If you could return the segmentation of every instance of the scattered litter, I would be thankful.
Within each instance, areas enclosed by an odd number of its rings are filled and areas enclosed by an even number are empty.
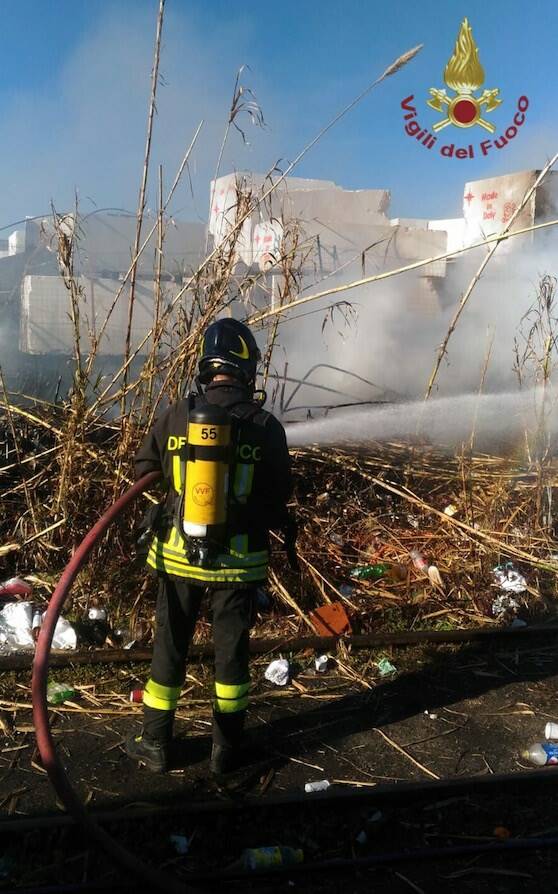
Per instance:
[[[443,589],[443,582],[440,573],[436,565],[429,565],[427,571],[428,577],[433,586]]]
[[[183,835],[169,835],[170,841],[172,843],[177,854],[182,855],[187,855],[190,847],[191,839],[189,839]]]
[[[76,697],[76,690],[68,684],[52,682],[49,682],[47,688],[47,700],[50,704],[57,705],[61,704],[67,700],[72,699]]]
[[[411,559],[416,570],[423,572],[426,572],[428,568],[428,562],[420,551],[416,549],[412,549],[410,553]]]
[[[320,655],[315,657],[315,669],[317,673],[326,673],[329,668],[330,659],[328,655]]]
[[[558,744],[554,744],[549,742],[534,743],[522,752],[521,756],[533,764],[537,766],[554,765],[558,764]]]
[[[425,709],[424,713],[429,719],[434,720],[438,719],[438,714],[436,713],[431,712],[427,709]]]
[[[285,659],[276,659],[271,662],[266,669],[264,676],[269,681],[273,683],[277,686],[284,686],[289,682],[290,672],[290,668],[289,661]]]
[[[509,625],[510,629],[519,629],[527,627],[528,625],[526,621],[522,619],[518,618],[514,618]]]
[[[558,739],[558,722],[547,722],[545,729],[545,738],[547,739],[554,740]]]
[[[343,547],[344,545],[344,540],[342,536],[336,533],[331,533],[329,536],[330,541],[334,544],[338,546]]]
[[[388,659],[384,657],[379,660],[376,664],[381,676],[385,676],[390,675],[397,672],[396,668]]]
[[[406,518],[409,525],[415,529],[418,529],[420,524],[419,520],[412,514],[407,514]]]
[[[330,495],[327,491],[320,494],[316,497],[316,504],[320,506],[326,504],[330,501]]]
[[[321,636],[336,636],[351,632],[351,625],[343,604],[339,602],[333,603],[321,606],[314,611],[309,616],[311,621],[317,634]]]
[[[245,849],[242,855],[242,864],[245,869],[255,871],[281,865],[292,865],[304,862],[304,854],[302,850],[289,847],[275,847],[265,847]]]
[[[493,601],[491,611],[492,609],[492,615],[496,618],[500,618],[507,614],[513,614],[519,610],[519,603],[511,596],[504,593],[500,595]]]
[[[91,606],[88,611],[88,619],[92,621],[107,621],[107,614],[106,609],[96,606]]]
[[[493,575],[495,582],[499,588],[507,592],[511,592],[517,594],[523,593],[527,588],[527,583],[525,578],[516,570],[511,562],[504,565],[498,565],[493,570]]]
[[[348,598],[353,595],[355,591],[355,587],[350,584],[343,583],[338,588],[339,593],[344,597]]]
[[[458,507],[454,504],[450,503],[449,505],[445,507],[444,512],[447,516],[451,517],[455,516],[458,512]]]
[[[362,846],[366,844],[368,840],[368,836],[365,830],[363,828],[356,837],[356,839],[355,839],[358,844]]]
[[[352,568],[350,572],[351,578],[358,580],[378,580],[384,577],[389,570],[389,566],[383,562],[370,565],[366,565]]]
[[[304,787],[306,793],[309,793],[327,790],[332,784],[326,779],[317,781],[306,783]]]
[[[32,586],[20,577],[13,577],[0,583],[0,597],[11,596],[9,597],[30,596],[32,592]]]
[[[143,689],[135,689],[130,691],[129,698],[130,703],[143,703],[143,699],[144,691]]]
[[[41,626],[46,614],[35,611],[32,602],[7,602],[0,611],[0,654],[12,653],[21,650],[34,648],[37,635],[33,631],[38,629],[38,614],[41,618]],[[69,622],[60,616],[57,622],[51,646],[55,649],[75,649],[77,640],[75,630]]]
[[[37,642],[40,632],[42,625],[42,621],[43,619],[41,610],[35,610],[32,617],[32,636],[34,641]]]
[[[52,649],[71,650],[76,649],[77,643],[77,638],[76,633],[72,625],[64,617],[59,617],[53,634],[52,645]],[[46,613],[46,611],[43,615],[43,623]]]

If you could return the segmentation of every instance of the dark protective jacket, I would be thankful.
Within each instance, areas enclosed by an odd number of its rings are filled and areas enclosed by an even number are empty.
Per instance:
[[[135,471],[137,479],[154,470],[161,470],[168,490],[164,502],[158,507],[152,526],[155,533],[146,562],[154,569],[210,586],[250,586],[266,580],[267,572],[270,528],[283,529],[288,523],[287,501],[292,491],[290,459],[283,427],[275,417],[261,408],[241,386],[216,383],[208,386],[204,395],[194,397],[196,407],[204,401],[227,408],[233,419],[233,436],[236,440],[236,458],[230,471],[227,540],[222,553],[207,568],[189,564],[177,510],[184,488],[188,418],[188,399],[182,400],[173,405],[162,414],[147,435],[135,458]]]

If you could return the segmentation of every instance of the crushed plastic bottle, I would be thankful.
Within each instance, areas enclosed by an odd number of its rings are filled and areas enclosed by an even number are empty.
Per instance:
[[[389,566],[384,563],[374,563],[376,564],[360,566],[351,569],[350,574],[351,578],[358,580],[378,580],[384,577],[389,571]]]
[[[386,657],[382,657],[376,664],[377,667],[381,676],[387,676],[397,672],[396,668]]]
[[[558,744],[546,742],[534,743],[522,752],[522,757],[537,766],[555,765],[558,764]]]
[[[327,790],[331,784],[327,779],[306,783],[304,787],[306,793],[309,793]]]
[[[245,869],[255,871],[281,865],[292,865],[304,862],[304,854],[302,850],[289,847],[276,846],[274,847],[265,847],[245,849],[242,855],[242,864]]]
[[[76,691],[68,684],[50,682],[47,687],[47,701],[51,704],[56,705],[61,704],[67,700],[76,697]]]

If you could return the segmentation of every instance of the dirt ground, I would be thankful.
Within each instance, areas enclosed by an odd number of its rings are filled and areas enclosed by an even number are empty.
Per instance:
[[[122,747],[124,736],[141,728],[141,708],[127,703],[128,691],[145,680],[147,665],[89,669],[76,704],[53,710],[55,740],[72,783],[91,809],[100,810],[149,805],[189,805],[173,814],[111,825],[111,832],[142,858],[187,878],[189,874],[230,867],[246,847],[281,845],[303,848],[306,862],[365,856],[383,852],[555,834],[554,768],[548,768],[548,786],[488,791],[445,798],[432,794],[421,803],[375,803],[375,786],[528,770],[529,766],[520,756],[525,746],[543,739],[546,721],[557,720],[558,654],[552,636],[514,644],[437,646],[338,656],[340,663],[325,675],[315,675],[312,655],[293,656],[296,672],[291,685],[277,690],[263,679],[266,660],[253,661],[254,688],[249,724],[249,744],[244,767],[224,785],[208,777],[211,667],[193,664],[189,669],[188,694],[179,713],[173,772],[157,777],[127,760]],[[551,849],[504,856],[489,854],[318,876],[292,876],[291,885],[302,890],[353,891],[554,891],[558,854]],[[61,812],[37,754],[33,735],[27,674],[5,674],[1,686],[3,732],[0,755],[0,806],[2,821]],[[91,851],[79,830],[66,828],[30,831],[4,825],[0,848],[0,868],[7,888],[107,878],[117,879],[105,858]],[[360,790],[365,800],[335,804],[318,801],[280,807],[264,806],[266,797],[304,792],[304,783],[327,778],[337,791]],[[282,890],[289,887],[288,879],[250,882],[250,890]],[[208,801],[236,809],[196,815],[192,804]],[[190,841],[188,855],[177,856],[169,837],[183,834]],[[388,656],[398,673],[381,678],[376,665],[379,656]],[[241,810],[243,795],[262,802]],[[57,679],[73,679],[70,669],[56,674]],[[246,882],[230,882],[231,889],[247,888]]]

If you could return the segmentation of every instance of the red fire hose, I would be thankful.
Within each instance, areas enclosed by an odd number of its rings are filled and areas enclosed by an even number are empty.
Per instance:
[[[50,652],[54,630],[69,591],[79,572],[94,547],[116,517],[137,497],[160,476],[160,472],[151,472],[136,483],[119,498],[103,515],[91,529],[78,547],[65,569],[51,598],[38,640],[33,665],[32,688],[33,715],[38,747],[43,765],[56,792],[65,807],[84,828],[91,839],[98,843],[120,866],[137,876],[155,890],[186,894],[194,889],[185,887],[184,883],[141,862],[137,856],[120,845],[91,818],[71,784],[56,751],[50,725],[47,701],[47,683]]]

